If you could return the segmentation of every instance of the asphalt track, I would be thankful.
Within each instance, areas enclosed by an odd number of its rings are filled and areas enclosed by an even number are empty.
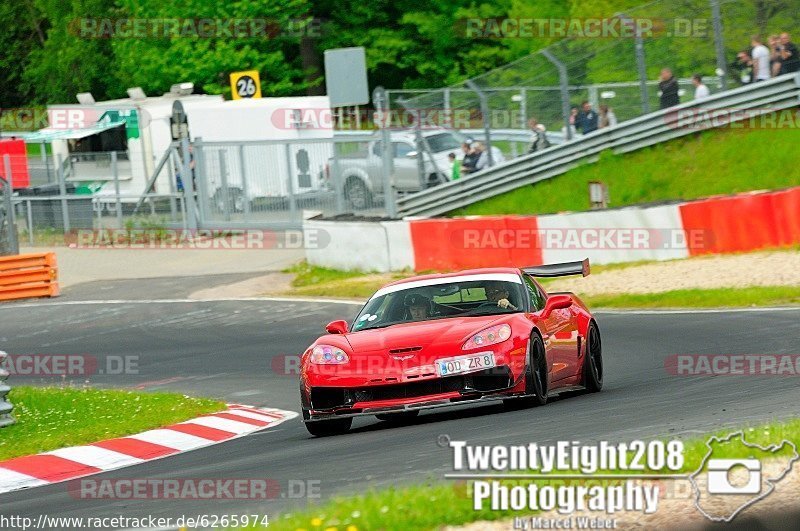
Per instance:
[[[798,354],[800,309],[709,313],[610,313],[597,315],[603,335],[606,370],[605,389],[600,394],[571,396],[553,401],[545,407],[508,412],[497,406],[424,413],[411,425],[392,427],[371,418],[356,420],[351,434],[319,439],[310,437],[298,419],[275,429],[210,448],[103,474],[99,478],[269,478],[281,484],[281,494],[272,500],[88,500],[71,498],[64,483],[0,495],[3,515],[126,516],[265,513],[271,516],[308,504],[310,500],[288,494],[289,482],[318,480],[321,497],[362,492],[368,488],[440,478],[450,470],[451,452],[436,443],[441,434],[476,444],[553,443],[560,440],[596,441],[695,435],[757,421],[785,418],[797,415],[800,392],[796,377],[759,376],[677,377],[665,370],[665,359],[672,354]],[[283,372],[282,356],[300,353],[334,318],[351,318],[358,306],[328,302],[244,301],[184,301],[187,292],[204,281],[165,279],[161,281],[123,281],[107,284],[101,294],[93,285],[78,286],[54,302],[0,306],[0,348],[14,354],[83,354],[96,357],[101,369],[107,356],[137,356],[137,374],[97,374],[72,380],[75,384],[166,390],[219,397],[229,401],[299,411],[297,377]],[[62,382],[60,377],[15,378],[10,384]],[[103,297],[117,300],[99,303],[88,302]]]

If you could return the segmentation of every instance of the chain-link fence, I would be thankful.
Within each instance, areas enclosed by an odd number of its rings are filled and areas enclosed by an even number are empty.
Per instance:
[[[679,86],[679,102],[690,101],[694,96],[693,74],[700,74],[712,94],[753,80],[745,59],[739,60],[738,53],[751,50],[751,37],[759,33],[767,46],[770,37],[800,27],[800,0],[658,0],[608,17],[589,12],[577,19],[478,19],[465,21],[466,36],[477,38],[502,38],[512,47],[514,39],[537,38],[561,39],[543,49],[463,83],[437,90],[388,90],[391,109],[415,108],[432,113],[444,110],[446,116],[452,116],[455,128],[480,127],[485,113],[481,107],[480,91],[487,97],[489,128],[508,127],[527,128],[527,120],[532,117],[552,131],[567,131],[566,124],[572,122],[584,101],[590,102],[596,113],[602,105],[608,107],[617,121],[627,120],[658,109],[660,105],[659,77],[663,68],[670,68]]]
[[[51,182],[41,182],[31,170],[31,156],[26,156],[27,172],[18,171],[16,177],[13,168],[23,168],[23,162],[5,154],[0,164],[4,169],[0,183],[0,254],[18,254],[20,245],[29,246],[66,245],[80,243],[115,243],[108,239],[119,237],[110,231],[156,231],[168,228],[187,228],[185,199],[182,193],[175,192],[155,193],[133,193],[120,188],[120,181],[125,178],[124,156],[119,159],[116,152],[93,156],[82,154],[53,164]],[[91,178],[103,180],[87,181],[87,173],[81,165],[89,167],[94,173]],[[162,173],[168,174],[166,164]]]
[[[303,219],[319,216],[334,217],[349,213],[378,217],[385,216],[387,200],[393,200],[393,194],[386,194],[385,156],[379,135],[363,134],[342,138],[252,142],[204,142],[197,138],[192,145],[195,161],[195,178],[200,226],[220,228],[261,225],[274,227],[283,226],[299,226]],[[393,181],[393,185],[416,191],[423,187],[418,176],[413,144],[408,138],[392,137],[395,150],[390,165],[401,173],[399,180]],[[403,178],[403,167],[413,165],[413,182]]]

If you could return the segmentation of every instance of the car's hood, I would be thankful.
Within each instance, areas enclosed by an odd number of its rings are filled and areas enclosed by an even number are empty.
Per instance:
[[[428,321],[398,324],[385,328],[366,330],[350,333],[345,336],[351,347],[354,354],[381,351],[419,347],[426,350],[436,347],[450,348],[457,352],[465,341],[475,333],[489,326],[496,321],[502,321],[508,318],[508,314],[502,315],[496,315],[445,318]]]

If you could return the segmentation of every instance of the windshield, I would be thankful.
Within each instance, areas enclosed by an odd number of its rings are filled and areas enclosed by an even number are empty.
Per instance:
[[[426,321],[452,317],[479,316],[518,312],[523,310],[523,293],[522,286],[517,275],[486,275],[484,280],[462,280],[445,283],[422,285],[416,282],[409,282],[409,287],[404,289],[403,285],[393,286],[380,291],[364,306],[350,330],[355,331],[391,326],[399,323]],[[517,280],[497,280],[498,276]]]
[[[457,134],[450,132],[446,132],[425,137],[432,152],[437,153],[444,151],[451,151],[460,149],[463,139]]]

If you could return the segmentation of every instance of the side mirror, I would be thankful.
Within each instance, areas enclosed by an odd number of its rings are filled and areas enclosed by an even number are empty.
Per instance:
[[[348,332],[348,323],[344,320],[337,320],[333,321],[326,325],[326,331],[331,334],[344,334]]]
[[[411,151],[406,154],[407,159],[408,158],[413,159],[417,157],[418,152],[416,151]]]
[[[542,318],[547,318],[551,315],[553,311],[560,309],[565,309],[571,307],[574,301],[570,295],[564,294],[554,294],[547,299],[545,307],[542,313]]]

